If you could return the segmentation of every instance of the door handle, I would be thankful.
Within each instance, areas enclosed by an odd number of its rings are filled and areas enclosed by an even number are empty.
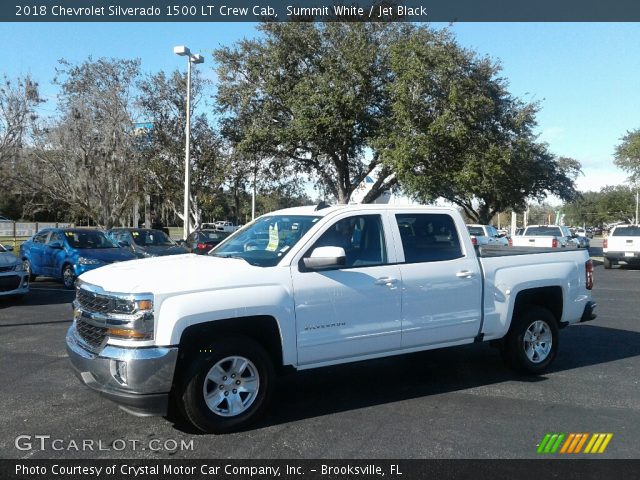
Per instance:
[[[387,277],[383,277],[376,279],[375,282],[376,285],[387,286],[391,287],[392,286],[399,281],[395,278]]]
[[[456,277],[461,278],[472,278],[475,274],[474,272],[467,270],[463,270],[456,273]]]

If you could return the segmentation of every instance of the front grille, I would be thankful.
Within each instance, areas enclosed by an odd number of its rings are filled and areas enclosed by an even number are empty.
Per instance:
[[[0,266],[0,272],[6,272],[15,270],[16,265],[12,265],[8,266]]]
[[[0,277],[0,291],[5,292],[14,290],[18,288],[20,284],[21,277],[14,275],[8,276]]]
[[[101,295],[79,288],[77,291],[76,300],[81,308],[86,311],[96,313],[106,313],[113,309],[112,297]]]
[[[103,327],[98,327],[90,324],[81,318],[76,321],[76,329],[79,336],[86,344],[96,350],[101,347],[105,339],[107,333],[107,329]]]

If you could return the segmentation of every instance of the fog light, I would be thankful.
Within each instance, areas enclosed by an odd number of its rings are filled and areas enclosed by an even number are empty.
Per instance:
[[[123,385],[127,385],[127,367],[125,361],[115,360],[111,360],[111,373],[115,380],[119,383]]]

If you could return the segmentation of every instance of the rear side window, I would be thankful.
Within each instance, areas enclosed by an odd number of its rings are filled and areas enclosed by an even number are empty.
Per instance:
[[[470,234],[470,235],[477,236],[484,236],[484,232],[482,228],[483,227],[475,227],[469,226],[467,227]]]
[[[616,227],[611,234],[611,236],[640,236],[640,226],[629,226],[625,227]]]
[[[540,226],[538,227],[531,227],[527,228],[525,232],[525,236],[565,236],[562,231],[559,227],[549,226]]]
[[[406,263],[428,262],[452,260],[463,256],[458,234],[453,220],[448,214],[396,214],[396,220],[401,236]]]

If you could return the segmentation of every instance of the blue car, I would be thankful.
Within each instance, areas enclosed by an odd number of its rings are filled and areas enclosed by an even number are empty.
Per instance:
[[[20,257],[32,281],[38,276],[52,277],[62,281],[66,289],[74,289],[75,279],[85,272],[115,262],[135,259],[136,255],[126,249],[121,248],[105,235],[103,231],[80,229],[44,229],[33,236],[20,247]]]

